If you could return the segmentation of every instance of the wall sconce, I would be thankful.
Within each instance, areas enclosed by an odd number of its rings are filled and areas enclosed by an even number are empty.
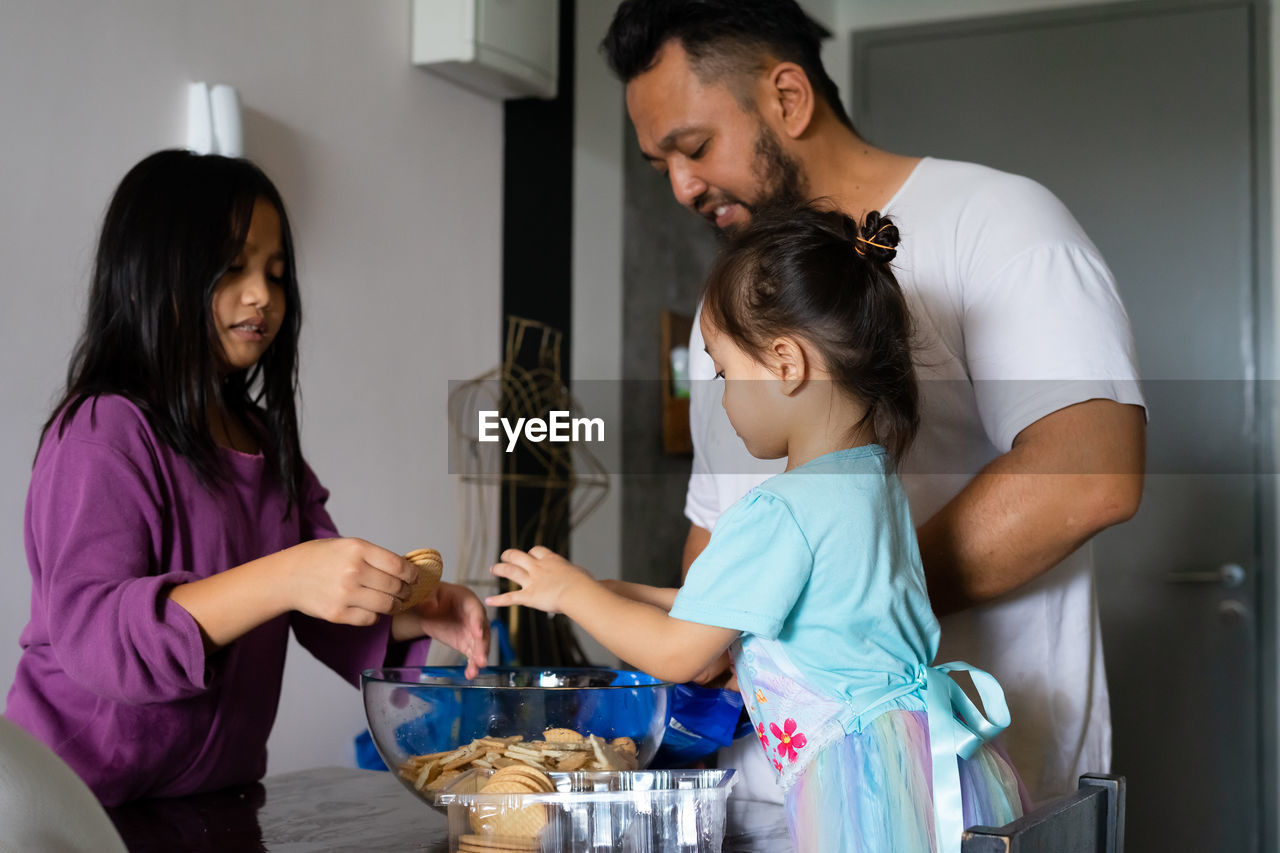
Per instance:
[[[189,84],[188,95],[187,148],[199,154],[218,154],[231,157],[243,156],[243,136],[239,98],[236,89],[228,85],[219,84],[211,87],[203,82]]]

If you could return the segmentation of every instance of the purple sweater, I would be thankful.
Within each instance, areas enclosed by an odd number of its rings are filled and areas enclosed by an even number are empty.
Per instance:
[[[329,495],[308,469],[301,504],[286,519],[284,497],[262,456],[221,450],[232,477],[226,486],[213,492],[200,485],[190,465],[160,441],[138,408],[121,397],[107,396],[83,404],[60,438],[54,425],[41,447],[33,471],[25,514],[25,545],[33,583],[31,617],[19,640],[24,649],[4,714],[57,751],[107,806],[151,796],[176,796],[254,781],[266,772],[266,742],[276,714],[290,627],[308,651],[355,685],[362,669],[384,664],[391,620],[366,628],[333,625],[295,612],[272,620],[206,658],[196,621],[167,597],[167,590],[311,539],[337,535],[324,505]],[[416,660],[426,652],[422,642],[411,653]]]

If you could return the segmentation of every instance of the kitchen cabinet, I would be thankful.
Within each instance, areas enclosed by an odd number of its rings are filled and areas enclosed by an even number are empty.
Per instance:
[[[559,0],[412,0],[412,60],[414,64],[487,96],[503,99],[525,97],[554,98],[557,92],[559,44]]]

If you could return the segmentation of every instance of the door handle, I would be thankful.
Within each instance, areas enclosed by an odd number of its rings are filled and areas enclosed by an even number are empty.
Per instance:
[[[1246,581],[1246,570],[1238,564],[1229,563],[1223,565],[1216,570],[1208,571],[1174,572],[1165,574],[1165,582],[1176,584],[1194,583],[1207,584],[1217,584],[1229,589],[1241,587]]]

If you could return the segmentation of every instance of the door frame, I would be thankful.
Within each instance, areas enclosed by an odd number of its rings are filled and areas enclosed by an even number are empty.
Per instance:
[[[1257,810],[1260,851],[1280,849],[1280,703],[1276,691],[1280,680],[1280,636],[1277,631],[1277,614],[1280,610],[1280,578],[1277,571],[1277,557],[1280,553],[1280,503],[1277,499],[1277,427],[1280,423],[1280,367],[1277,363],[1280,320],[1273,269],[1280,265],[1274,240],[1273,173],[1280,165],[1280,151],[1273,152],[1271,122],[1272,62],[1271,3],[1266,0],[1132,0],[1128,2],[1086,4],[1045,11],[1018,11],[852,31],[851,40],[849,108],[856,128],[868,111],[867,92],[859,83],[868,77],[868,48],[921,37],[1000,33],[1061,23],[1100,22],[1218,7],[1238,7],[1248,11],[1252,37],[1250,120],[1253,138],[1253,185],[1251,201],[1253,229],[1251,354],[1253,359],[1255,498],[1256,615],[1258,620],[1258,742],[1260,749]]]

